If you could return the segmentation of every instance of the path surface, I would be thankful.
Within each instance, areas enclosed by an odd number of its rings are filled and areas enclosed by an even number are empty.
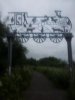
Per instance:
[[[60,90],[54,87],[53,86],[49,80],[42,74],[37,72],[34,72],[33,75],[31,85],[27,91],[25,93],[25,100],[67,100],[66,97],[66,92],[62,90]]]

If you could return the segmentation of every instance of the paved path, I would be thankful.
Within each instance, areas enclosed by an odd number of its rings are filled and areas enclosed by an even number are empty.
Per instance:
[[[27,91],[25,93],[25,100],[66,100],[66,92],[62,90],[60,90],[54,87],[53,86],[49,80],[42,74],[37,72],[34,72],[33,75],[31,85]]]

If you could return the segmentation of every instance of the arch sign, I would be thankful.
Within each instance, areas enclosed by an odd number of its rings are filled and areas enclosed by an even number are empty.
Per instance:
[[[15,33],[15,38],[18,38],[22,43],[26,42],[31,38],[33,38],[34,41],[38,43],[42,43],[45,42],[45,41],[48,37],[52,42],[57,43],[61,42],[64,36],[64,34],[69,33],[70,33],[72,26],[70,19],[68,17],[64,16],[61,15],[61,11],[56,10],[55,13],[55,15],[53,16],[46,16],[48,15],[42,16],[28,16],[28,13],[26,12],[9,12],[8,15],[8,21],[7,23],[11,30],[12,31],[16,32]]]
[[[72,52],[71,43],[72,37],[73,37],[71,32],[72,26],[72,24],[69,18],[65,16],[63,16],[61,15],[61,11],[56,10],[55,13],[55,15],[53,16],[46,16],[48,15],[42,16],[28,16],[28,13],[26,12],[10,12],[8,13],[8,17],[7,24],[10,30],[10,32],[11,33],[7,34],[8,43],[8,47],[9,63],[9,75],[11,75],[12,58],[12,40],[14,35],[14,39],[18,39],[19,40],[23,43],[27,42],[30,38],[33,38],[34,41],[38,43],[42,43],[45,42],[45,41],[48,37],[52,42],[57,43],[61,42],[63,38],[65,38],[67,42],[68,52],[68,58],[69,68],[71,76],[71,83],[73,80],[73,72],[72,57]]]

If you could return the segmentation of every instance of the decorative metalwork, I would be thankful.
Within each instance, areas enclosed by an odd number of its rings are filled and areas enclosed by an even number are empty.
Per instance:
[[[16,30],[16,32],[15,37],[21,40],[21,42],[26,42],[30,39],[28,38],[33,38],[34,41],[38,43],[41,43],[45,41],[47,39],[45,38],[50,38],[51,41],[55,43],[57,43],[61,42],[64,36],[63,35],[63,34],[70,33],[71,31],[72,26],[71,22],[69,18],[61,15],[61,11],[56,10],[55,12],[55,16],[46,16],[48,15],[42,16],[28,16],[28,13],[26,12],[9,12],[7,24],[10,28],[11,25],[13,31]]]
[[[49,37],[52,42],[57,43],[61,42],[63,38],[64,37],[62,33],[56,33],[58,34],[54,33],[50,34],[52,33],[50,33]]]
[[[28,41],[30,37],[29,33],[17,33],[16,39],[17,38],[18,39],[23,43]]]

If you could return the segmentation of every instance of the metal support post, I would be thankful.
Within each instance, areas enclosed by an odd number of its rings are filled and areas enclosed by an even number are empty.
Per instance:
[[[12,45],[13,35],[12,34],[8,34],[7,38],[8,40],[8,58],[9,68],[8,69],[9,75],[11,75],[12,63]]]
[[[73,65],[72,52],[72,48],[71,44],[72,38],[73,37],[71,33],[67,33],[64,35],[67,42],[68,52],[68,62],[69,66],[70,78],[70,85],[72,86],[74,78]]]

